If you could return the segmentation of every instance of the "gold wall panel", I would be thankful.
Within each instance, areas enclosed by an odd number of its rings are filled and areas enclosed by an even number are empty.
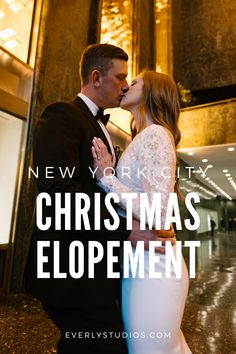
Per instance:
[[[236,99],[232,100],[224,101],[215,104],[196,107],[182,110],[180,117],[180,121],[179,126],[181,131],[182,137],[179,148],[195,147],[202,146],[235,143],[236,141],[236,126],[235,122],[236,118]]]

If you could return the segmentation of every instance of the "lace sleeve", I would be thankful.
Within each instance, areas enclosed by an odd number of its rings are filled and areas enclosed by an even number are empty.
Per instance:
[[[153,194],[157,192],[161,193],[162,207],[161,215],[162,217],[162,226],[164,222],[169,193],[174,191],[175,175],[176,155],[175,150],[170,137],[165,128],[153,124],[141,132],[137,137],[137,148],[135,151],[135,159],[132,159],[130,163],[135,160],[140,171],[144,169],[145,177],[143,176],[139,178],[139,182],[141,185],[140,191],[148,193],[150,203],[151,203]],[[111,178],[103,177],[99,182],[100,186],[107,192],[111,191],[117,193],[121,200],[120,205],[124,208],[126,208],[125,199],[121,199],[121,193],[134,192],[138,192],[131,186],[125,185],[122,180],[120,180],[114,176]],[[139,198],[133,200],[133,213],[135,217],[140,218],[140,201]]]

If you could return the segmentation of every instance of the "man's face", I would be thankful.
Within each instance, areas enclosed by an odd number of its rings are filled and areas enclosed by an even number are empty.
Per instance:
[[[126,80],[128,73],[128,65],[126,61],[118,59],[113,59],[112,61],[113,65],[108,71],[106,75],[100,77],[101,81],[100,92],[102,103],[103,108],[111,108],[118,107],[123,96],[126,91],[128,90],[129,86]]]
[[[120,107],[127,110],[131,112],[135,115],[135,111],[137,111],[140,106],[143,99],[143,86],[144,84],[143,79],[141,75],[138,75],[132,82],[130,87],[127,93],[124,95],[120,104]]]

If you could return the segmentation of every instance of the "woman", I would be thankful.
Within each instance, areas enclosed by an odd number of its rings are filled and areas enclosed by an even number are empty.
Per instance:
[[[129,111],[134,115],[136,129],[138,133],[120,158],[116,170],[116,176],[108,178],[108,168],[104,177],[103,170],[112,166],[111,157],[108,153],[106,147],[100,139],[94,138],[92,152],[94,159],[94,164],[97,169],[96,176],[100,185],[107,192],[114,192],[119,195],[125,192],[147,192],[151,201],[153,193],[161,192],[161,228],[164,228],[167,205],[169,193],[174,192],[176,161],[176,146],[180,139],[180,133],[177,126],[179,113],[179,105],[177,88],[173,80],[166,75],[152,71],[144,71],[134,79],[128,91],[122,99],[120,107]],[[182,261],[182,278],[178,279],[172,269],[171,278],[152,279],[148,277],[149,264],[148,251],[145,251],[145,278],[122,278],[122,312],[125,330],[130,334],[127,339],[129,354],[191,354],[180,329],[188,287],[188,274],[183,258]],[[162,270],[165,275],[165,254],[159,254],[160,260],[158,264],[158,271]],[[138,199],[133,202],[133,216],[139,218],[140,204]],[[164,178],[162,172],[167,167],[170,178]],[[122,174],[122,167],[129,167],[129,174]],[[125,199],[121,199],[121,208],[126,209]],[[146,171],[142,174],[137,174],[137,169]]]

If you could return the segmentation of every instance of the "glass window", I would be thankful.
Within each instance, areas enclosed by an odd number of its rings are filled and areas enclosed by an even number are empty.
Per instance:
[[[12,215],[14,211],[14,201],[16,185],[18,178],[19,165],[21,148],[21,141],[23,126],[25,122],[13,116],[0,111],[0,244],[8,244],[9,242],[11,227]]]
[[[0,46],[1,46],[23,61],[24,62],[28,62],[28,56],[30,39],[34,5],[34,0],[0,0]]]

